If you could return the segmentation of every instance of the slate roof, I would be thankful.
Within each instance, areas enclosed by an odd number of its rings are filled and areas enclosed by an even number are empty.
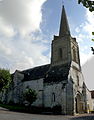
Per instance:
[[[44,83],[57,82],[63,81],[68,79],[69,70],[70,68],[70,64],[66,64],[64,65],[54,66],[50,68],[45,77],[44,82]]]
[[[24,75],[24,80],[23,81],[38,80],[36,79],[44,78],[44,77],[50,66],[50,64],[45,65],[41,66],[40,66],[33,68],[22,71],[22,72]]]
[[[46,65],[40,66],[33,68],[25,70],[20,73],[23,73],[24,74],[24,78],[23,81],[38,80],[36,79],[44,78],[44,83],[59,82],[63,80],[67,80],[68,78],[69,71],[70,67],[70,64],[61,65],[50,67],[50,64],[48,64]]]

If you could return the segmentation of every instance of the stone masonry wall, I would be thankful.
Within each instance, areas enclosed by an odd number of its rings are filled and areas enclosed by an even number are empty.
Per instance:
[[[35,80],[27,81],[23,82],[23,94],[27,88],[30,88],[36,91],[37,95],[37,100],[32,104],[35,106],[42,106],[43,104],[43,79],[37,79],[39,80]]]

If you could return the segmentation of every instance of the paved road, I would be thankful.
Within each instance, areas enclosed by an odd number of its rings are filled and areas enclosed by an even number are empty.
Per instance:
[[[30,114],[22,113],[7,111],[9,110],[0,107],[0,120],[94,120],[94,115],[90,115],[86,114],[88,115],[84,115],[78,116],[80,115],[73,117],[75,116],[70,116],[56,115],[44,115]]]

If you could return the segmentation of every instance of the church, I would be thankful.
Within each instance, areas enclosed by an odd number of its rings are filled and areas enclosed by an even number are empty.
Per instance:
[[[35,106],[46,107],[44,108],[49,107],[51,108],[55,106],[61,106],[62,110],[62,114],[73,115],[79,113],[87,113],[89,110],[91,106],[91,98],[90,93],[85,84],[82,72],[80,63],[79,48],[78,44],[75,38],[71,36],[70,30],[64,6],[63,5],[62,9],[60,27],[59,31],[59,35],[57,36],[54,35],[51,46],[51,60],[50,64],[45,65],[21,71],[16,70],[14,74],[13,75],[13,83],[7,93],[3,98],[4,100],[5,98],[7,102],[12,101],[15,103],[24,103],[23,98],[22,96],[24,91],[28,88],[34,89],[36,91],[37,95],[37,100],[32,104]]]

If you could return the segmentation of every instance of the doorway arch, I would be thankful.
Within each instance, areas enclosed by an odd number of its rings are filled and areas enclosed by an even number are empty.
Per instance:
[[[81,94],[79,93],[78,92],[75,98],[75,112],[78,113],[83,113],[83,98]]]

